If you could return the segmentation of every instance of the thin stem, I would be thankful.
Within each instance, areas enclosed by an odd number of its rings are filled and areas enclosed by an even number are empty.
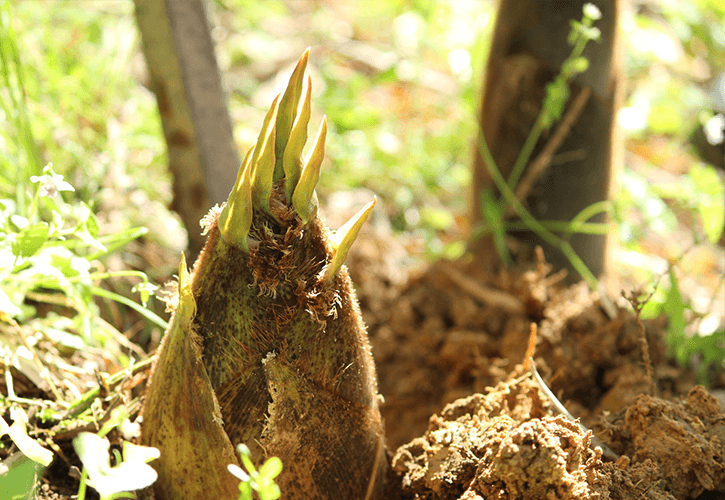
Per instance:
[[[72,283],[75,282],[83,281],[87,279],[96,280],[96,279],[101,280],[116,277],[120,277],[129,276],[136,277],[140,278],[143,282],[148,283],[148,278],[146,274],[140,271],[130,270],[121,270],[123,271],[118,271],[97,273],[93,273],[83,277],[81,276],[74,277],[68,278],[68,281]]]
[[[536,120],[525,142],[518,155],[508,180],[508,186],[512,191],[516,188],[537,143],[543,132],[549,129],[552,123],[552,118],[558,118],[559,111],[552,111],[553,107],[552,95],[547,91],[546,96]],[[571,78],[578,72],[569,62],[574,61],[580,57],[590,38],[579,30],[572,51],[562,65],[561,71],[549,85],[560,86],[564,87]],[[583,24],[587,28],[591,27],[593,21],[585,17]],[[566,94],[568,100],[569,91],[567,87]]]
[[[555,221],[540,221],[540,224],[550,231],[572,234],[607,235],[611,229],[610,225],[606,223],[590,223],[584,222],[575,224],[569,221]],[[504,227],[506,231],[517,230],[526,230],[530,228],[524,221],[512,221],[506,223]],[[477,238],[495,232],[489,225],[475,229],[474,238]]]
[[[514,189],[517,185],[532,153],[541,135],[545,129],[543,125],[544,117],[547,113],[546,104],[544,104],[523,146],[520,151],[508,180],[508,184],[509,188]]]
[[[87,475],[87,471],[85,467],[83,467],[82,472],[77,498],[77,500],[85,500],[86,488]]]
[[[117,384],[126,378],[148,368],[152,365],[156,358],[154,355],[137,362],[123,370],[110,375],[106,381],[109,387],[112,388]],[[78,399],[72,403],[68,410],[67,417],[73,417],[78,415],[90,407],[93,401],[100,393],[100,387],[96,386],[89,390]]]
[[[526,172],[516,184],[512,184],[509,180],[509,185],[515,192],[517,199],[523,202],[535,183],[551,164],[551,159],[568,135],[571,128],[581,114],[592,92],[587,86],[581,90],[568,108],[555,130],[541,152],[529,165]]]
[[[123,233],[100,238],[99,241],[106,246],[106,251],[98,251],[87,256],[88,261],[101,257],[103,255],[112,253],[116,249],[137,238],[144,235],[148,232],[148,229],[144,227],[137,227],[128,230]],[[109,244],[106,244],[105,241],[109,241]]]
[[[528,212],[521,202],[519,202],[515,195],[502,176],[494,160],[482,134],[480,134],[479,147],[486,167],[497,187],[508,204],[513,207],[516,213],[519,217],[529,228],[535,232],[545,241],[556,248],[560,249],[569,258],[573,252],[574,259],[569,259],[573,266],[593,289],[598,289],[598,282],[591,272],[578,257],[568,243],[562,240],[548,230]]]
[[[92,287],[91,292],[95,295],[101,297],[110,299],[125,305],[137,312],[151,322],[165,330],[169,327],[168,323],[154,313],[133,301],[119,294],[97,287]]]
[[[612,209],[612,203],[608,200],[603,200],[590,205],[581,210],[571,221],[572,225],[578,226],[579,225],[587,224],[586,221],[600,213],[609,213]],[[599,223],[590,223],[593,224],[601,224]]]
[[[507,184],[500,172],[485,141],[485,137],[480,132],[479,137],[479,147],[485,166],[505,200],[513,208],[520,219],[526,223],[529,228],[545,241],[562,252],[582,278],[587,282],[591,289],[599,293],[602,306],[610,317],[616,317],[616,311],[613,305],[609,300],[597,279],[591,272],[586,265],[576,253],[568,242],[561,239],[547,229],[529,213]]]

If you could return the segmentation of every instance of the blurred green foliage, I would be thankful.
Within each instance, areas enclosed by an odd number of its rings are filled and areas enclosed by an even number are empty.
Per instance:
[[[82,201],[91,202],[107,186],[112,169],[121,167],[134,173],[135,182],[157,196],[162,192],[153,183],[170,181],[164,165],[164,146],[153,95],[133,79],[129,69],[138,58],[138,37],[135,27],[131,2],[10,2],[3,0],[0,42],[4,84],[0,88],[0,101],[4,103],[0,120],[0,185],[4,195],[27,192],[30,175],[38,175],[47,161],[54,161],[59,171],[76,186]]]
[[[35,184],[31,200],[25,211],[19,212],[18,205],[12,198],[0,199],[0,315],[5,323],[12,317],[19,321],[32,323],[35,330],[43,333],[65,348],[77,351],[87,346],[104,347],[118,357],[119,364],[126,364],[128,356],[117,351],[128,343],[121,333],[100,319],[100,308],[93,298],[100,297],[121,301],[161,328],[165,328],[165,322],[133,301],[98,286],[100,280],[121,276],[139,278],[140,282],[135,288],[145,305],[156,287],[150,283],[144,272],[133,270],[110,272],[101,270],[100,259],[146,233],[146,228],[135,228],[100,237],[95,214],[85,202],[64,203],[61,192],[74,192],[73,187],[54,171],[51,163],[43,169],[43,175],[31,177],[31,182]],[[0,334],[0,349],[5,345],[6,338]]]
[[[238,146],[243,152],[252,144],[271,98],[282,86],[303,48],[311,45],[314,101],[312,122],[318,124],[324,112],[329,120],[327,155],[319,191],[323,200],[332,191],[365,187],[377,193],[395,229],[413,238],[428,258],[459,255],[467,229],[466,217],[472,150],[477,131],[475,119],[495,4],[484,0],[432,1],[376,0],[331,2],[212,0],[209,11]],[[15,2],[0,1],[0,195],[16,201],[19,214],[31,203],[34,189],[29,180],[49,162],[76,188],[79,201],[96,214],[100,237],[142,225],[152,226],[147,238],[157,238],[160,245],[184,248],[177,221],[165,207],[171,203],[170,178],[155,100],[149,89],[130,0]],[[645,261],[675,262],[694,247],[707,248],[715,271],[723,273],[722,252],[714,245],[723,226],[723,174],[697,159],[689,137],[714,110],[711,82],[725,70],[725,4],[719,0],[648,0],[631,4],[634,16],[624,16],[625,59],[628,92],[620,118],[628,154],[614,211],[625,253],[639,255]],[[616,264],[637,283],[650,283],[668,268],[639,266],[621,260]],[[703,293],[702,285],[683,281],[683,294]],[[722,297],[722,284],[713,284],[706,292]],[[701,305],[694,304],[696,314],[709,314]]]
[[[321,195],[336,190],[364,187],[374,191],[386,204],[394,229],[421,236],[432,256],[441,252],[455,238],[444,233],[461,234],[453,214],[462,214],[466,207],[465,190],[470,178],[469,168],[476,125],[472,119],[478,104],[477,92],[490,28],[493,4],[489,2],[409,2],[397,1],[339,2],[335,6],[311,2],[265,2],[262,7],[250,2],[217,1],[216,18],[220,64],[231,87],[230,105],[237,139],[247,147],[251,143],[266,105],[283,84],[282,78],[275,82],[274,76],[289,73],[289,66],[306,46],[312,46],[311,68],[315,95],[312,122],[318,122],[323,113],[328,116],[327,158],[320,186]]]
[[[250,146],[278,74],[283,73],[305,46],[312,45],[317,95],[315,99],[317,117],[326,112],[329,122],[327,175],[322,177],[321,192],[367,186],[388,204],[395,229],[421,235],[434,255],[464,230],[451,214],[464,214],[475,123],[473,119],[493,15],[493,1],[383,1],[335,3],[229,0],[211,2],[214,30],[240,149]],[[18,64],[17,82],[5,76],[0,92],[5,120],[0,120],[0,159],[2,171],[0,186],[6,194],[36,174],[50,158],[77,189],[82,200],[92,201],[120,168],[153,199],[170,200],[163,142],[152,94],[147,89],[131,1],[62,2],[4,2],[1,17],[4,27],[0,55],[6,68]],[[634,138],[666,133],[682,143],[698,123],[698,113],[710,103],[706,84],[716,72],[725,69],[725,10],[719,1],[649,2],[638,4],[638,13],[624,22],[627,44],[625,63],[631,90],[623,125]],[[4,43],[12,37],[23,50],[13,53]]]
[[[33,495],[37,484],[37,478],[41,475],[43,468],[28,458],[23,458],[2,477],[2,485],[4,498],[11,500],[24,500]]]

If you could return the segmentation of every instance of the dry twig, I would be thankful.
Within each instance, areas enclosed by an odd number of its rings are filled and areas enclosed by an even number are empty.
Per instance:
[[[484,286],[473,280],[467,277],[457,270],[447,266],[444,270],[448,277],[464,291],[476,299],[484,303],[502,310],[509,313],[521,313],[525,312],[525,307],[521,300],[514,296],[504,291]]]
[[[49,371],[33,347],[28,341],[27,336],[20,325],[12,318],[8,316],[6,316],[2,319],[7,322],[18,335],[21,340],[24,347],[30,352],[38,370],[39,375],[45,383],[46,383],[56,399],[60,404],[65,403],[65,400],[50,376]]]
[[[525,173],[516,187],[514,191],[517,199],[523,203],[536,182],[551,164],[552,157],[556,152],[569,133],[571,128],[581,114],[591,94],[591,89],[585,86],[577,95],[557,126],[553,134],[546,144],[541,152],[529,165]],[[506,217],[514,216],[514,211],[513,207],[509,206],[506,212]]]
[[[646,331],[643,323],[640,317],[640,313],[644,305],[648,302],[652,295],[648,297],[643,301],[639,300],[634,292],[630,292],[629,297],[622,290],[622,296],[630,303],[633,308],[638,326],[639,327],[640,339],[642,346],[643,361],[645,365],[648,387],[648,392],[650,396],[656,396],[656,388],[653,375],[652,365],[648,342],[646,336]]]

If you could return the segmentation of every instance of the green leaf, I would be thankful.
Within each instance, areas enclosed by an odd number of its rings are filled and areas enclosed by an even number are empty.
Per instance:
[[[246,471],[235,464],[228,465],[228,471],[240,480],[239,488],[240,492],[239,500],[251,500],[253,490],[258,492],[260,500],[275,500],[279,498],[281,494],[280,490],[274,480],[280,473],[282,469],[282,461],[277,457],[271,457],[262,465],[259,471],[256,470],[251,460],[251,453],[248,447],[243,444],[239,444],[236,449],[239,454]]]
[[[492,233],[495,247],[499,256],[503,262],[507,264],[511,262],[511,258],[508,252],[505,238],[506,234],[506,230],[504,217],[505,213],[505,206],[499,200],[495,199],[491,190],[487,188],[482,194],[482,213]]]
[[[157,315],[133,301],[121,295],[104,289],[99,287],[94,287],[90,289],[93,295],[105,298],[110,299],[123,304],[131,308],[148,320],[165,330],[169,327],[168,323]]]
[[[569,89],[568,85],[564,79],[559,78],[546,85],[546,95],[544,103],[544,112],[542,116],[542,124],[545,129],[549,129],[556,121],[560,119],[569,96]]]
[[[242,462],[244,466],[251,475],[256,470],[251,460],[251,452],[247,446],[242,443],[237,446],[237,451],[240,455]]]
[[[295,120],[284,152],[282,164],[285,178],[285,188],[287,200],[291,200],[294,190],[297,185],[302,169],[302,154],[304,146],[307,140],[307,129],[310,117],[311,109],[311,79],[308,75],[308,82],[305,89],[305,93],[301,108]]]
[[[224,239],[227,243],[249,253],[247,238],[253,219],[253,207],[251,177],[252,166],[251,162],[256,146],[252,146],[246,155],[238,171],[235,183],[221,212],[218,217],[218,227]]]
[[[574,45],[579,37],[579,35],[583,28],[583,24],[576,20],[570,20],[569,25],[570,23],[570,30],[567,36],[567,41],[569,45]]]
[[[22,458],[12,464],[7,472],[3,473],[0,472],[0,483],[2,487],[3,498],[11,500],[24,500],[37,497],[31,493],[35,488],[38,483],[37,479],[41,475],[44,468],[38,464],[27,458]]]
[[[98,224],[95,215],[87,204],[81,202],[80,209],[80,214],[78,223],[73,233],[82,241],[89,246],[103,252],[107,251],[106,247],[97,239],[99,231]]]
[[[688,340],[685,333],[686,320],[685,315],[686,306],[678,286],[678,282],[673,268],[671,268],[669,273],[671,285],[664,308],[668,318],[667,337],[667,341],[671,351],[680,365],[684,365],[689,360],[689,354],[687,348],[687,344]]]
[[[292,204],[295,210],[306,225],[317,213],[318,205],[315,189],[318,183],[320,175],[320,170],[325,154],[325,142],[327,134],[327,117],[323,116],[319,129],[312,146],[305,157],[298,184],[295,187],[292,197]]]
[[[148,229],[144,227],[135,227],[116,234],[103,236],[100,240],[105,249],[87,256],[88,260],[93,260],[105,254],[109,254],[119,248],[123,247],[129,242],[148,233]]]
[[[12,245],[12,251],[15,256],[26,258],[31,257],[36,254],[48,239],[49,233],[49,228],[48,224],[44,222],[40,222],[31,226],[27,227],[20,232]]]
[[[284,154],[293,126],[297,114],[299,101],[302,94],[302,90],[306,68],[308,63],[310,49],[308,48],[302,55],[290,78],[288,85],[280,102],[277,117],[275,145],[275,166],[273,179],[275,182],[284,176],[283,161]]]
[[[157,477],[157,472],[145,462],[159,457],[157,449],[134,450],[133,446],[128,449],[125,445],[130,443],[124,443],[124,452],[129,451],[130,456],[123,455],[124,461],[114,467],[110,467],[110,459],[109,452],[110,444],[108,440],[93,433],[81,432],[73,441],[73,445],[88,474],[89,482],[100,494],[104,498],[116,493],[131,491],[151,486]]]
[[[262,465],[259,471],[260,478],[274,479],[281,473],[283,465],[281,460],[277,457],[271,457]]]
[[[252,478],[252,487],[259,492],[259,495],[262,500],[275,500],[280,497],[281,492],[277,484],[275,483],[274,478],[278,476],[282,469],[282,461],[277,457],[271,457],[262,465],[257,476]]]
[[[1,416],[0,419],[0,435],[8,435],[23,454],[35,462],[47,467],[53,461],[53,452],[45,448],[28,435],[25,421],[27,417],[23,411],[18,408],[11,408],[11,415],[13,419],[13,424],[9,426]]]
[[[239,500],[252,500],[252,487],[248,481],[241,481],[239,485],[240,495]]]
[[[88,205],[84,202],[81,202],[80,207],[81,214],[80,221],[86,228],[88,232],[93,238],[97,238],[99,233],[99,229],[97,221],[95,215]]]
[[[374,197],[373,201],[366,205],[341,227],[331,235],[330,240],[332,251],[332,257],[325,271],[325,279],[331,279],[337,272],[344,262],[348,253],[358,234],[362,226],[369,216],[378,199]]]
[[[721,331],[717,331],[709,335],[703,336],[694,336],[688,343],[688,354],[691,355],[696,353],[702,356],[702,361],[698,370],[698,382],[702,385],[706,385],[707,381],[707,371],[710,366],[721,367],[725,357],[725,330]]]
[[[584,57],[578,57],[568,62],[566,70],[567,73],[575,74],[582,73],[588,69],[589,65],[589,61]]]

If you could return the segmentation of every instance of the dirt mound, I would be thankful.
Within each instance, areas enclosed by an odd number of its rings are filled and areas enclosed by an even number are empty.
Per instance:
[[[356,280],[354,261],[351,268],[368,324],[379,376],[388,444],[393,455],[388,498],[464,499],[591,498],[705,499],[725,497],[724,448],[725,415],[718,401],[695,382],[694,373],[668,359],[664,319],[640,322],[629,308],[617,307],[613,318],[608,317],[598,299],[584,284],[565,285],[560,275],[549,276],[550,267],[540,258],[537,264],[517,272],[482,275],[466,262],[438,262],[417,273],[395,294],[373,266],[366,266]],[[546,383],[567,409],[592,431],[586,431],[556,413],[536,382],[515,365],[524,361],[530,324],[538,324],[535,362]],[[643,337],[647,342],[652,364],[653,396],[643,358]],[[592,441],[607,444],[617,460],[593,446]]]
[[[607,464],[604,470],[607,474],[612,499],[634,498],[647,492],[646,498],[697,498],[705,492],[720,492],[719,498],[725,497],[725,416],[719,402],[701,386],[695,386],[681,402],[673,402],[643,395],[637,396],[632,405],[614,416],[605,417],[600,425],[609,435],[608,443],[614,451],[623,454],[617,464]]]
[[[391,461],[404,498],[424,498],[432,500],[517,499],[629,499],[633,498],[670,499],[696,498],[704,493],[725,494],[725,417],[718,401],[699,386],[694,387],[682,402],[676,403],[649,396],[638,396],[631,406],[606,423],[609,437],[607,445],[621,455],[616,462],[604,462],[601,448],[591,446],[592,433],[560,415],[554,416],[551,406],[533,378],[523,375],[500,383],[485,395],[476,394],[447,405],[440,414],[432,417],[424,435],[399,448]]]
[[[602,495],[604,484],[600,449],[590,450],[591,433],[584,432],[577,424],[559,416],[553,416],[549,406],[531,378],[522,377],[500,383],[485,396],[479,394],[462,399],[446,406],[440,416],[432,416],[426,434],[399,448],[393,459],[393,469],[402,476],[403,496],[411,498],[449,499],[506,498],[527,500],[554,498],[563,500],[596,498]]]
[[[536,350],[536,364],[548,385],[574,415],[591,425],[603,411],[616,412],[632,402],[636,395],[649,390],[642,358],[642,335],[637,319],[630,310],[617,308],[617,316],[610,320],[599,305],[598,297],[583,284],[565,286],[558,276],[548,276],[549,266],[540,261],[536,268],[509,274],[478,276],[475,270],[461,262],[440,261],[410,280],[394,300],[377,309],[372,298],[380,296],[380,280],[373,281],[374,287],[366,288],[367,279],[360,280],[359,297],[365,311],[378,372],[389,446],[398,446],[424,433],[429,416],[456,399],[479,393],[507,378],[516,364],[523,361],[531,322],[538,324],[539,335]],[[675,365],[667,356],[663,320],[644,322],[658,395],[666,398],[685,394],[695,383],[694,374]]]

